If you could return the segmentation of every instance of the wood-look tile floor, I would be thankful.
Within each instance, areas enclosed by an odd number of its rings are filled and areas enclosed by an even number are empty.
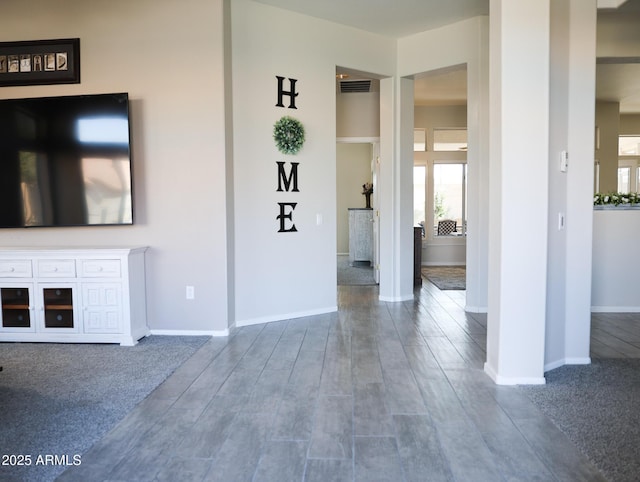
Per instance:
[[[485,356],[486,316],[464,313],[464,292],[442,292],[426,281],[411,303],[380,303],[376,286],[339,286],[339,309],[336,313],[237,329],[229,338],[213,338],[82,457],[82,465],[68,469],[58,480],[67,481],[328,481],[546,481],[605,480],[568,440],[516,387],[496,386],[482,371]],[[640,353],[640,330],[629,328],[623,316],[603,315],[594,319],[594,353],[627,356]]]

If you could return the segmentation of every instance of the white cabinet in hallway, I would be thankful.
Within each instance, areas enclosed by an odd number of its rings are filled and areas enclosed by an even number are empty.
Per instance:
[[[349,264],[353,266],[354,262],[360,262],[364,261],[373,262],[373,209],[369,208],[349,208]]]

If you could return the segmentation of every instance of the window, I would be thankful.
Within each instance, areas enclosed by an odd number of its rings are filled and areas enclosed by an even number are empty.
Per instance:
[[[431,165],[418,164],[414,166],[414,226],[422,226],[423,236],[428,238],[450,236],[466,236],[466,163],[436,162]],[[440,223],[442,221],[451,221],[454,223]],[[439,222],[442,229],[438,230]],[[452,230],[451,224],[455,226]],[[430,230],[425,228],[431,226]]]
[[[636,156],[640,155],[640,136],[619,136],[619,156]]]
[[[434,127],[427,136],[428,151],[414,157],[414,226],[421,225],[423,236],[428,240],[438,239],[438,244],[463,244],[466,233],[466,212],[467,182],[466,184],[467,127],[451,128]]]
[[[617,191],[623,193],[630,193],[630,177],[631,167],[619,167],[618,172]]]
[[[426,151],[426,133],[425,129],[414,129],[414,151]]]
[[[619,152],[617,178],[617,191],[623,193],[640,192],[640,136],[631,136],[625,135],[619,136],[618,149]]]
[[[467,129],[465,128],[448,129],[436,128],[433,133],[434,137],[434,151],[467,151]]]
[[[427,170],[425,165],[414,166],[414,226],[422,226],[422,235],[425,235],[424,227],[425,223],[425,210],[426,188],[426,176]]]
[[[466,164],[460,163],[434,163],[433,170],[434,183],[433,196],[434,224],[434,234],[437,236],[450,235],[464,235],[465,225],[466,197]],[[451,227],[442,221],[455,221],[455,229],[451,232]]]

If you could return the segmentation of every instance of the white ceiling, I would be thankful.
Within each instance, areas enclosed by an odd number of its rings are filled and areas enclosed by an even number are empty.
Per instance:
[[[477,16],[489,14],[489,0],[255,0],[258,2],[394,38],[399,38]],[[597,64],[596,98],[603,100],[620,101],[622,113],[640,113],[640,63],[623,64]],[[417,75],[415,85],[415,100],[417,105],[460,104],[466,102],[466,69],[463,65],[443,70]],[[623,3],[617,10],[618,14],[630,15],[640,11],[640,0],[597,0],[600,6],[614,6]],[[366,74],[361,73],[356,77],[365,78]],[[602,11],[614,13],[613,8]]]
[[[603,101],[620,102],[620,112],[628,114],[633,113],[640,113],[640,63],[623,63],[619,64],[598,64],[596,67],[596,99]]]
[[[259,3],[266,4],[341,24],[395,38],[403,37],[481,15],[489,15],[489,0],[255,0]]]

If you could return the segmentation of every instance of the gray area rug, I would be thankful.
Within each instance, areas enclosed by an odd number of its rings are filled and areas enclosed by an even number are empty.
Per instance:
[[[33,481],[52,481],[68,467],[61,465],[37,465],[38,457],[48,455],[67,456],[72,464],[74,456],[85,452],[207,341],[211,337],[203,336],[194,337],[148,336],[132,347],[102,344],[0,343],[0,364],[4,369],[0,374],[0,454],[31,455],[31,466],[0,466],[0,480]]]
[[[347,285],[376,285],[372,266],[367,262],[358,262],[354,263],[354,266],[349,266],[349,255],[338,255],[337,260],[337,265],[338,269],[337,276],[337,284],[342,286]]]
[[[466,267],[462,266],[424,266],[421,268],[422,276],[431,282],[437,287],[442,290],[466,290]]]
[[[640,479],[640,359],[594,359],[591,365],[567,365],[546,373],[546,385],[520,387],[528,396],[576,445],[604,474],[609,480],[617,482],[636,481]]]

